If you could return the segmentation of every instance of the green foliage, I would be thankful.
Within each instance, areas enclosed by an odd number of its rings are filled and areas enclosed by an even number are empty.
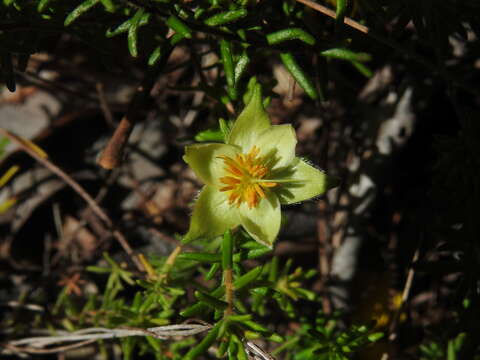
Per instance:
[[[468,337],[466,333],[460,333],[451,339],[449,339],[445,342],[437,341],[439,342],[431,342],[427,344],[423,344],[419,346],[420,354],[420,360],[457,360],[467,358],[471,358],[475,360],[480,359],[480,356],[469,356],[471,355],[466,356],[465,350],[472,345],[467,343],[469,343]]]
[[[65,2],[52,0],[27,1],[23,0],[4,0],[0,5],[2,16],[0,23],[0,46],[3,80],[12,92],[15,88],[14,66],[23,71],[29,55],[42,49],[47,43],[52,31],[59,34],[67,32],[81,39],[96,49],[108,52],[105,39],[125,34],[128,51],[132,57],[142,57],[151,67],[156,64],[165,46],[178,44],[201,35],[220,42],[219,54],[225,71],[226,89],[230,100],[235,100],[239,91],[241,74],[246,71],[253,52],[256,60],[275,53],[310,98],[318,99],[318,86],[325,90],[325,79],[314,80],[313,61],[315,53],[348,61],[365,76],[371,76],[371,72],[363,63],[367,58],[348,55],[347,42],[343,41],[340,48],[344,52],[335,51],[339,46],[338,42],[321,37],[317,27],[313,27],[303,5],[289,0],[282,1],[282,6],[271,7],[246,1],[229,2],[213,0],[199,2],[149,1],[90,0]],[[447,58],[451,50],[447,38],[455,33],[465,37],[467,29],[478,30],[468,25],[478,21],[480,6],[474,0],[458,3],[452,0],[444,1],[438,6],[425,2],[407,0],[391,2],[367,0],[355,2],[354,7],[367,19],[373,18],[372,23],[389,23],[396,17],[397,29],[402,29],[408,22],[413,21],[423,44],[429,43],[441,60]],[[343,36],[343,21],[353,2],[344,0],[336,2],[336,31],[332,36]],[[406,49],[387,39],[385,42],[402,53]],[[327,73],[326,64],[320,61],[318,73]],[[325,31],[330,31],[327,20],[322,22]],[[26,27],[20,25],[26,20],[30,24]],[[421,62],[426,63],[417,55],[413,57]],[[169,28],[174,35],[168,35]],[[298,48],[299,43],[306,46]]]
[[[10,142],[8,138],[4,137],[0,137],[0,158],[4,156],[6,147],[7,147]]]
[[[371,327],[355,326],[342,330],[337,326],[339,315],[334,319],[327,319],[319,313],[313,325],[307,317],[299,317],[301,326],[299,330],[285,340],[273,330],[261,324],[282,313],[291,318],[302,313],[298,300],[309,301],[313,305],[319,301],[315,293],[303,288],[302,283],[315,276],[315,272],[297,268],[292,272],[292,261],[283,264],[275,257],[249,269],[247,264],[270,250],[259,244],[243,232],[227,232],[222,242],[212,247],[212,253],[206,254],[186,252],[179,255],[167,278],[160,276],[165,258],[149,258],[157,275],[149,280],[138,279],[121,264],[104,254],[107,267],[90,266],[87,270],[91,273],[106,278],[103,294],[89,295],[83,304],[63,290],[59,297],[54,312],[58,318],[62,314],[67,317],[60,324],[70,331],[86,327],[135,327],[144,328],[180,322],[184,319],[199,317],[212,324],[212,329],[197,342],[192,339],[162,341],[151,338],[128,338],[120,339],[125,360],[135,358],[137,353],[154,354],[157,359],[168,359],[167,354],[174,354],[176,359],[195,359],[205,355],[210,347],[216,344],[218,357],[226,356],[230,359],[247,359],[248,348],[244,344],[251,339],[263,338],[278,343],[284,343],[274,352],[287,354],[290,359],[312,359],[320,355],[327,360],[331,356],[346,356],[379,338],[380,334],[371,332]],[[204,274],[220,263],[218,270],[233,269],[233,283],[235,291],[234,312],[226,315],[225,287],[221,275],[216,272],[210,275],[209,287],[205,287],[204,278],[194,276],[199,269]],[[187,285],[196,289],[194,302],[186,300],[185,289]],[[271,299],[275,300],[276,306],[272,307]]]
[[[50,0],[28,1],[5,1],[1,4],[3,16],[0,20],[0,52],[2,56],[2,67],[3,79],[12,92],[15,88],[14,65],[20,71],[24,70],[28,56],[40,50],[47,45],[52,32],[71,34],[108,56],[107,39],[125,34],[128,51],[131,56],[145,59],[148,65],[155,66],[163,53],[162,48],[171,45],[176,45],[200,35],[207,34],[209,38],[218,40],[220,46],[218,50],[225,74],[226,92],[230,100],[235,101],[242,86],[241,77],[247,71],[253,51],[260,47],[261,51],[255,51],[255,57],[269,56],[270,50],[277,55],[310,97],[315,100],[318,96],[315,83],[312,77],[313,73],[309,71],[310,65],[300,65],[294,54],[284,50],[296,42],[304,43],[306,53],[310,57],[319,50],[328,50],[331,46],[326,41],[319,41],[303,20],[304,15],[303,6],[287,1],[283,2],[283,7],[267,9],[259,4],[252,4],[248,2],[224,2],[213,0],[201,2],[197,5],[165,1],[153,2],[139,1],[129,2],[110,0],[91,0],[66,2]],[[279,17],[286,17],[283,24],[267,25],[269,18],[275,19]],[[30,24],[27,28],[20,25],[26,18]],[[339,18],[344,15],[340,5],[338,11]],[[169,29],[174,34],[168,35]]]
[[[222,104],[239,109],[252,98],[256,84],[249,78],[272,78],[273,70],[258,65],[273,57],[284,66],[311,100],[326,100],[329,81],[346,81],[341,75],[345,62],[365,77],[370,77],[376,60],[391,49],[398,58],[409,59],[428,69],[430,79],[442,78],[473,93],[476,88],[467,77],[455,78],[455,68],[445,65],[453,56],[452,37],[480,36],[480,3],[476,0],[397,0],[336,1],[336,20],[330,20],[293,0],[276,2],[237,0],[172,1],[122,0],[0,0],[0,78],[10,91],[15,91],[18,73],[26,70],[30,55],[48,49],[55,37],[68,34],[107,59],[114,58],[112,44],[120,38],[124,51],[144,68],[159,69],[173,47],[182,46],[193,49],[200,44],[217,55],[218,62],[210,66],[219,70],[220,76],[212,84],[202,79],[194,90],[203,92]],[[313,322],[303,314],[302,302],[319,308],[319,296],[308,289],[315,271],[294,267],[293,261],[270,256],[271,249],[256,242],[246,233],[240,230],[223,238],[198,239],[193,250],[182,252],[171,267],[164,258],[148,257],[155,274],[147,278],[140,276],[104,253],[105,267],[91,266],[87,268],[89,276],[99,277],[104,284],[98,294],[72,295],[64,288],[52,309],[52,318],[44,319],[48,326],[73,330],[91,326],[112,328],[124,326],[143,327],[178,323],[196,317],[213,325],[210,331],[198,338],[168,340],[129,338],[120,340],[125,359],[136,358],[137,353],[147,353],[159,359],[193,359],[208,355],[209,348],[216,347],[218,357],[243,360],[249,357],[245,344],[250,339],[260,338],[283,343],[272,352],[294,360],[351,358],[358,350],[378,340],[382,336],[370,326],[355,325],[345,328],[340,313],[331,318],[318,314]],[[458,328],[443,341],[429,342],[419,348],[421,359],[461,359],[475,352],[471,334],[478,334],[478,302],[478,234],[476,226],[480,193],[479,154],[477,116],[473,114],[458,137],[437,139],[438,162],[434,169],[435,183],[432,191],[441,202],[434,224],[442,235],[448,234],[445,247],[462,258],[443,260],[436,264],[419,264],[419,268],[435,265],[441,272],[462,273],[459,292],[461,296],[472,296],[473,306],[462,308],[458,315]],[[221,119],[217,129],[200,131],[194,138],[199,142],[227,143],[232,131],[232,122]],[[344,20],[353,7],[356,19],[371,27],[369,33],[359,40],[358,34],[347,30]],[[233,314],[225,314],[229,306],[223,272],[232,270],[235,293]],[[279,318],[286,321],[298,320],[299,328],[295,333],[284,336],[275,325]],[[397,41],[405,36],[407,24],[414,24],[416,35],[408,37],[405,46]],[[383,48],[375,54],[365,53],[367,43]],[[394,28],[387,36],[382,35],[389,26]]]
[[[373,324],[367,325],[353,325],[348,329],[342,329],[338,325],[343,314],[337,313],[330,317],[327,317],[321,313],[318,313],[314,320],[310,321],[302,317],[300,319],[302,325],[296,334],[287,338],[283,345],[277,348],[274,353],[279,354],[289,349],[294,350],[291,355],[286,355],[285,359],[300,360],[328,360],[333,359],[346,360],[351,359],[353,354],[360,349],[374,343],[383,337],[382,333],[373,331]]]

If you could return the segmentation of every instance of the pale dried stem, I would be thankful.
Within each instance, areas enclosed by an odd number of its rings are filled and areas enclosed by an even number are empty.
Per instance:
[[[310,0],[295,0],[301,3],[334,19],[336,18],[336,12],[324,6],[314,2]],[[370,29],[363,25],[348,17],[344,17],[344,23],[349,26],[365,34],[370,34]]]
[[[167,280],[170,271],[174,265],[178,256],[181,252],[183,248],[183,246],[182,245],[178,245],[172,252],[167,259],[161,270],[161,280]]]
[[[412,264],[409,269],[407,276],[402,294],[401,305],[397,310],[389,328],[390,334],[387,341],[392,342],[397,338],[397,333],[396,329],[398,325],[400,317],[405,308],[406,301],[408,300],[413,282],[415,271],[413,265],[419,258],[419,253],[420,251],[418,247],[413,256],[412,260]],[[382,354],[381,360],[388,360],[390,355],[386,352]]]
[[[101,109],[105,119],[108,125],[113,128],[115,127],[114,119],[110,108],[108,104],[104,90],[104,88],[103,83],[99,82],[96,83],[96,88],[100,106]]]
[[[211,328],[211,324],[177,324],[144,329],[140,328],[119,328],[115,329],[101,328],[89,328],[80,330],[75,332],[57,336],[34,337],[11,341],[2,346],[6,349],[2,352],[33,353],[43,354],[50,353],[61,352],[89,344],[98,340],[102,340],[135,336],[150,336],[160,339],[166,339],[174,337],[183,337],[190,336],[204,332]],[[69,343],[74,341],[74,344],[46,349],[45,348],[52,345],[62,343]]]

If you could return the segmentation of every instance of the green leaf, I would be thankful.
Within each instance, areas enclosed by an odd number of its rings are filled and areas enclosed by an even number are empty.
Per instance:
[[[280,56],[282,62],[287,69],[309,97],[314,100],[318,98],[317,92],[311,80],[297,62],[291,53],[281,53]]]
[[[285,29],[271,33],[266,36],[267,41],[269,45],[274,45],[285,41],[294,40],[299,40],[305,42],[306,44],[313,45],[315,44],[315,38],[311,35],[302,29],[298,28],[289,28]]]
[[[106,268],[95,266],[87,266],[86,270],[90,272],[99,273],[110,273],[111,271],[111,269],[110,268]]]
[[[248,13],[246,9],[234,9],[236,10],[231,10],[214,15],[205,20],[204,23],[209,26],[218,26],[237,21],[238,20],[246,16]]]
[[[198,133],[195,136],[195,140],[199,142],[208,142],[206,141],[213,142],[223,142],[224,140],[224,134],[220,129],[216,130],[208,129]]]
[[[384,333],[380,332],[376,332],[376,333],[369,334],[367,337],[368,340],[373,343],[373,342],[377,342],[379,340],[384,337]]]
[[[205,276],[205,280],[209,281],[210,280],[214,277],[218,270],[220,270],[220,264],[218,261],[217,263],[213,263],[208,272]]]
[[[262,265],[254,268],[245,274],[241,276],[234,280],[234,289],[240,290],[248,285],[257,279],[261,274],[263,269]],[[209,308],[204,304],[198,303],[191,306],[180,312],[180,315],[184,317],[190,317],[195,316],[203,312]],[[225,287],[221,286],[212,291],[209,295],[217,298],[222,296],[225,292]]]
[[[233,125],[233,121],[226,121],[225,119],[221,118],[219,120],[219,128],[223,135],[223,139],[222,142],[225,142],[227,138],[228,138],[231,131],[231,129]]]
[[[224,310],[228,307],[228,305],[225,301],[220,300],[215,297],[199,291],[195,291],[195,297],[200,301],[211,307],[213,309],[219,310],[223,311]]]
[[[185,355],[184,360],[194,360],[200,355],[206,352],[213,343],[217,338],[219,330],[223,323],[223,321],[219,321],[209,332],[202,340],[199,344],[194,347]]]
[[[130,53],[132,57],[138,57],[137,40],[138,28],[140,24],[141,20],[144,15],[144,10],[141,8],[136,12],[131,21],[130,26],[128,30],[128,48]]]
[[[235,77],[233,61],[232,48],[231,43],[224,39],[220,39],[220,52],[225,74],[226,79],[227,83],[228,94],[231,99],[234,100],[237,98],[237,94],[235,84]]]
[[[353,61],[352,64],[361,74],[368,78],[371,78],[373,75],[373,73],[368,67],[361,63],[357,61]]]
[[[129,337],[121,339],[122,350],[123,354],[123,359],[126,360],[131,360],[133,357],[133,350],[137,341],[134,337]]]
[[[123,33],[128,32],[129,28],[131,27],[131,23],[133,19],[134,18],[130,18],[118,26],[113,30],[108,29],[106,32],[106,37],[110,38]],[[148,24],[150,17],[150,13],[144,13],[144,14],[140,20],[139,25],[139,26],[143,26],[147,24]]]
[[[171,28],[177,33],[181,35],[182,35],[182,37],[190,39],[192,36],[192,32],[190,28],[182,21],[177,17],[173,15],[172,15],[167,19],[166,24]]]
[[[83,14],[85,13],[98,3],[101,0],[87,0],[82,3],[69,14],[65,20],[64,25],[68,26],[79,17]]]
[[[230,344],[230,339],[232,338],[228,335],[224,338],[222,335],[222,340],[219,346],[218,347],[216,354],[217,358],[223,358],[228,349]]]
[[[52,0],[40,0],[38,3],[37,7],[37,11],[40,13],[42,13],[46,8],[51,1]]]
[[[145,337],[150,346],[152,346],[152,347],[156,353],[161,353],[162,351],[161,340],[159,339],[157,339],[151,336],[147,336]]]
[[[262,272],[263,268],[262,266],[257,266],[245,274],[237,278],[234,282],[234,289],[239,290],[245,287],[254,281],[259,277]]]
[[[248,356],[246,352],[245,351],[243,344],[236,334],[232,333],[231,338],[231,344],[236,344],[236,347],[231,349],[229,347],[229,359],[231,358],[237,360],[248,360]]]
[[[242,321],[243,324],[251,329],[251,330],[262,333],[269,333],[270,331],[269,329],[255,322],[250,319],[245,319],[247,320]]]
[[[336,0],[336,30],[340,32],[343,27],[347,4],[347,0]]]
[[[237,83],[240,79],[244,73],[247,67],[250,62],[250,59],[246,50],[242,53],[242,54],[238,59],[235,66],[234,75],[234,82]]]
[[[113,0],[100,0],[106,11],[113,13],[115,10],[115,6],[112,1]]]
[[[179,43],[184,39],[187,38],[184,34],[179,33],[175,33],[174,35],[169,38],[170,45],[173,46],[177,45]]]
[[[162,53],[161,48],[162,47],[158,46],[152,52],[148,60],[148,64],[149,66],[153,66],[160,60]]]
[[[358,53],[345,48],[332,48],[320,52],[320,55],[329,58],[334,58],[349,61],[354,61],[363,62],[368,61],[372,58],[369,54],[365,53]]]

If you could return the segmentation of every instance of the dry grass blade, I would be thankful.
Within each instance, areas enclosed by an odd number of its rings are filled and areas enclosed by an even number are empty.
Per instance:
[[[40,152],[38,151],[37,147],[32,147],[30,142],[4,129],[0,128],[0,134],[8,138],[20,146],[20,148],[40,163],[58,176],[76,192],[79,196],[83,198],[92,210],[112,231],[113,235],[131,259],[138,269],[139,271],[144,272],[144,268],[123,234],[119,230],[115,229],[112,221],[106,213],[86,191],[83,187],[56,165]]]

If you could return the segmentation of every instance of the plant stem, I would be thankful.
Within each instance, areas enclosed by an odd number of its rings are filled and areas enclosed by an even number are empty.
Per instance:
[[[224,269],[223,273],[225,289],[225,295],[226,301],[228,305],[224,312],[225,317],[226,316],[231,315],[233,312],[234,289],[233,280],[233,276],[232,269]]]
[[[225,316],[231,315],[233,312],[234,288],[233,281],[232,262],[233,264],[233,253],[234,237],[231,231],[227,230],[224,235],[223,239],[222,248],[222,256],[223,278],[225,289],[225,298],[228,305],[224,312]]]
[[[172,252],[167,259],[161,270],[160,280],[165,281],[168,277],[168,275],[174,264],[178,256],[181,252],[183,248],[182,245],[178,245]]]

